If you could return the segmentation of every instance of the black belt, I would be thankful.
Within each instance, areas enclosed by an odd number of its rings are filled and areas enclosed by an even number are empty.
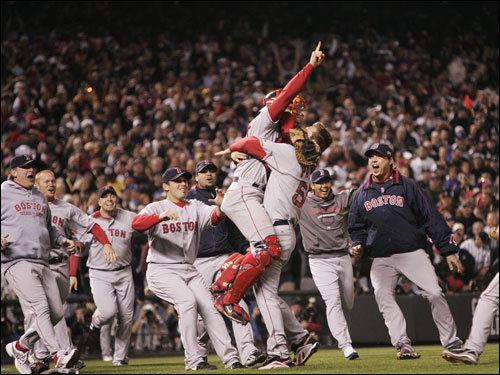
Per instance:
[[[265,186],[261,185],[263,184],[258,184],[254,182],[254,183],[251,184],[251,186],[264,190],[265,190]],[[234,177],[234,179],[233,179],[236,183],[239,179],[239,177]]]
[[[56,264],[61,263],[68,260],[68,256],[66,255],[60,255],[62,256],[50,258],[48,262],[50,263],[48,264]]]
[[[289,222],[290,221],[282,219],[284,220],[277,220],[273,222],[273,226],[289,225]]]
[[[89,266],[89,269],[103,271],[118,271],[124,269],[128,267],[130,267],[130,265],[124,265],[126,266],[122,266],[115,269],[106,269],[90,268]]]

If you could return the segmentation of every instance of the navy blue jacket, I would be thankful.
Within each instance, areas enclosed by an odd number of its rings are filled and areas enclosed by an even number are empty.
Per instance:
[[[206,229],[202,232],[198,252],[197,257],[208,257],[235,252],[239,252],[245,254],[249,244],[245,237],[241,233],[233,222],[227,218],[215,227]],[[186,199],[196,199],[208,205],[214,205],[214,203],[208,201],[216,197],[215,189],[208,190],[199,188],[198,184],[188,192]]]
[[[420,248],[425,249],[428,235],[442,256],[450,255],[458,251],[452,232],[442,216],[414,180],[401,176],[396,169],[391,179],[381,184],[374,183],[370,174],[367,181],[357,190],[349,213],[348,229],[354,246],[360,244],[364,246],[366,255],[372,257],[386,257],[393,254],[411,252]]]

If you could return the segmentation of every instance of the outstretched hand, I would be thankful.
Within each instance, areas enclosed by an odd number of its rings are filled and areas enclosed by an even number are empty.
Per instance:
[[[321,64],[323,62],[325,55],[320,49],[321,47],[321,41],[319,41],[317,46],[315,50],[312,52],[310,60],[310,64],[315,68]]]
[[[222,156],[230,154],[231,152],[229,148],[226,149],[222,151],[220,151],[214,154],[216,156]]]
[[[219,207],[221,206],[224,198],[224,194],[222,190],[223,189],[220,189],[216,188],[216,197],[213,199],[208,199],[210,200],[208,201],[213,203]]]

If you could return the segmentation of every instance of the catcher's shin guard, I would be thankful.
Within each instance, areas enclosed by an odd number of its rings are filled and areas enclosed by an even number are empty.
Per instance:
[[[235,304],[239,302],[247,290],[267,267],[270,263],[272,259],[278,259],[281,255],[281,247],[278,239],[276,235],[272,235],[265,238],[264,242],[257,243],[255,246],[255,255],[251,252],[247,253],[242,260],[239,271],[237,274],[229,293],[224,294],[224,303],[231,303]]]
[[[210,292],[215,296],[228,290],[230,286],[235,278],[239,270],[241,262],[245,256],[239,253],[235,253],[230,256],[227,259],[220,267],[221,275],[210,287]]]

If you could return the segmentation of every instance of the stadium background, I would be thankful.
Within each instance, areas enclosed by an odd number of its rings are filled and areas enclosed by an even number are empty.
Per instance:
[[[96,190],[106,182],[118,186],[124,207],[136,211],[153,199],[162,199],[157,176],[168,166],[180,166],[193,171],[196,162],[209,157],[243,134],[246,125],[259,107],[261,95],[279,86],[308,61],[309,53],[319,39],[327,56],[324,65],[312,77],[303,95],[309,104],[306,122],[322,119],[330,128],[336,141],[319,165],[335,171],[338,178],[337,188],[359,185],[366,174],[365,161],[359,156],[374,140],[373,133],[390,142],[399,152],[399,167],[415,178],[410,162],[418,158],[421,143],[438,165],[434,172],[423,170],[421,182],[438,205],[446,205],[445,189],[451,197],[453,206],[442,208],[453,217],[448,223],[462,220],[462,206],[473,200],[476,215],[488,226],[488,212],[498,213],[498,2],[455,3],[451,2],[310,2],[286,4],[281,2],[64,2],[2,2],[2,182],[7,178],[9,161],[14,154],[30,152],[57,172],[61,195],[90,213],[96,209]],[[312,285],[305,255],[299,246],[288,267],[284,269],[282,290],[291,303],[298,301],[304,310],[304,324],[321,329],[323,342],[333,344],[322,313],[323,306]],[[176,352],[180,350],[174,311],[156,302],[141,283],[145,272],[144,255],[147,250],[143,242],[134,247],[138,308],[154,309],[161,333],[153,349]],[[67,315],[76,342],[85,345],[90,310],[86,269],[82,267],[80,273],[82,289],[74,296]],[[2,360],[4,344],[22,330],[22,316],[15,303],[2,303]],[[215,159],[221,170],[220,185],[229,186],[233,168],[227,161]],[[370,285],[362,283],[367,268],[360,267],[357,281],[358,295],[370,295]],[[454,166],[469,179],[462,184],[450,185],[450,166]],[[498,243],[491,243],[490,275],[498,270]],[[447,274],[440,274],[447,293],[457,292]],[[2,302],[15,299],[2,281]],[[280,72],[273,51],[276,42],[283,68]],[[440,141],[433,139],[433,131],[448,130]],[[470,160],[469,171],[462,171],[463,160]],[[476,153],[482,160],[480,167],[473,163]],[[437,188],[431,187],[433,178],[441,181]],[[400,128],[407,130],[405,136],[397,135]],[[485,280],[471,291],[478,293]],[[440,147],[448,147],[442,158]],[[490,204],[483,203],[489,193]]]

